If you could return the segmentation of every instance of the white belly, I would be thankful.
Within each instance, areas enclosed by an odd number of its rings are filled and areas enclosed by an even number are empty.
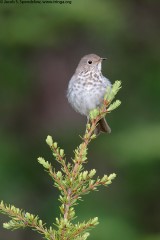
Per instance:
[[[103,101],[104,95],[106,92],[107,87],[111,85],[108,79],[105,78],[105,81],[103,85],[101,84],[85,85],[85,84],[80,86],[76,83],[71,85],[71,87],[69,84],[68,99],[69,101],[75,110],[83,115],[84,115],[88,116],[90,111],[91,110],[96,108],[101,105]]]

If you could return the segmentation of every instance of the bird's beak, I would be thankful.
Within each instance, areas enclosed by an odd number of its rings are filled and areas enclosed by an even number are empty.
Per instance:
[[[107,60],[107,58],[101,58],[101,60]]]

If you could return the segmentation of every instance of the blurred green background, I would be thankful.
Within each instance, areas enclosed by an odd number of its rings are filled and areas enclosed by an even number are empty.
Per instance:
[[[99,176],[105,173],[117,172],[117,178],[109,188],[101,188],[99,192],[92,193],[84,197],[84,201],[76,209],[80,220],[86,220],[91,217],[99,216],[100,224],[92,231],[89,239],[94,240],[100,239],[119,240],[160,240],[160,110],[160,1],[152,0],[83,0],[79,1],[73,0],[71,4],[0,4],[0,11],[0,149],[0,199],[38,215],[50,225],[59,214],[58,203],[58,192],[52,187],[53,183],[36,160],[38,156],[44,156],[48,161],[52,161],[52,155],[45,142],[46,137],[49,133],[64,148],[69,160],[73,154],[73,150],[80,142],[79,134],[83,134],[86,119],[75,112],[69,105],[66,98],[66,91],[68,83],[81,57],[89,53],[95,53],[108,59],[103,65],[103,74],[113,82],[118,79],[122,80],[123,87],[117,97],[122,100],[122,105],[107,118],[112,130],[112,135],[101,135],[91,145],[89,151],[89,162],[85,168],[96,168]],[[27,229],[11,232],[3,229],[1,224],[9,219],[0,214],[0,240],[26,240],[30,239],[41,240],[41,236]],[[53,164],[58,167],[55,160]]]

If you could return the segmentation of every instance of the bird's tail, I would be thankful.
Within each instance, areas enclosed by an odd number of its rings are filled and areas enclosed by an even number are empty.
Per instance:
[[[99,120],[95,129],[94,132],[96,135],[99,135],[100,132],[109,133],[111,133],[111,129],[108,124],[106,120],[104,119],[106,118],[103,118]]]

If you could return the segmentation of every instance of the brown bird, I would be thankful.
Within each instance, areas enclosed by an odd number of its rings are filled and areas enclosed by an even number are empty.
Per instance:
[[[102,61],[106,59],[107,58],[102,58],[97,55],[93,54],[89,54],[89,55],[84,56],[80,61],[73,76],[72,77],[69,82],[67,94],[67,97],[69,102],[76,111],[83,115],[87,116],[88,121],[89,119],[89,113],[91,110],[101,106],[105,94],[108,87],[112,87],[110,82],[107,78],[102,75],[101,69],[102,65]],[[104,117],[98,123],[94,133],[98,135],[101,132],[106,132],[110,133],[112,131],[111,130]]]

